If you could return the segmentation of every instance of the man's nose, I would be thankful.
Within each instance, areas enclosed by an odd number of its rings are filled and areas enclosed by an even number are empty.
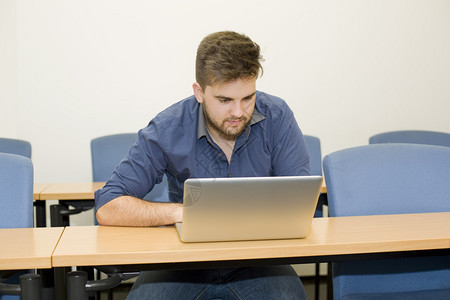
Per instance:
[[[231,115],[234,117],[238,118],[242,117],[244,109],[243,107],[243,103],[240,101],[234,101],[231,110]]]

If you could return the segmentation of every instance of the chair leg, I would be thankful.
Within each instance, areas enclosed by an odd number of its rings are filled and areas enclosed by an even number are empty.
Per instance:
[[[88,274],[84,271],[72,271],[74,272],[69,272],[67,275],[67,300],[87,300],[88,298],[88,294],[86,290],[86,284],[88,280]]]
[[[83,271],[86,272],[88,277],[88,281],[95,280],[94,275],[94,267],[86,266],[84,267],[77,267],[78,272],[79,271]],[[97,293],[91,292],[92,293],[88,293],[88,299],[91,300],[95,300],[96,296]]]
[[[36,274],[25,274],[20,276],[20,284],[21,288],[20,299],[25,300],[30,300],[32,299],[37,300],[41,300],[42,298],[41,285],[41,279],[40,275]]]

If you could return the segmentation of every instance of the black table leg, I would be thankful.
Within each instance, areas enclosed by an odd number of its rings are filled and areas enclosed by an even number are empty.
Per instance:
[[[68,299],[67,298],[66,275],[66,274],[71,271],[71,267],[56,267],[58,268],[54,268],[55,288],[55,299],[62,300]]]
[[[46,227],[46,202],[44,201],[37,200],[33,202],[36,210],[36,227]]]

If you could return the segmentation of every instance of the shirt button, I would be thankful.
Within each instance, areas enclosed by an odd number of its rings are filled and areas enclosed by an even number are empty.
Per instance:
[[[219,157],[222,156],[222,153],[219,152],[218,155]]]

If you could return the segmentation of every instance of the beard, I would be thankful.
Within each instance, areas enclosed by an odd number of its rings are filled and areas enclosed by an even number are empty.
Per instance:
[[[221,137],[227,140],[234,140],[244,132],[249,123],[251,118],[244,116],[237,118],[227,118],[223,120],[218,120],[211,116],[205,104],[203,108],[206,124],[208,125],[214,130],[219,133]],[[234,126],[226,123],[229,121],[242,121],[239,125]]]

